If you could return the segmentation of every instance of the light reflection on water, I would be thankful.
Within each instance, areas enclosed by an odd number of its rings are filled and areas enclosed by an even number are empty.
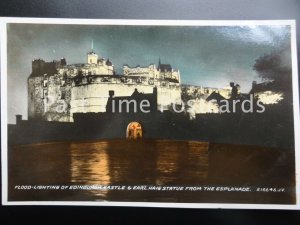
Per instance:
[[[189,141],[154,140],[143,139],[138,141],[114,140],[87,142],[56,142],[10,146],[8,153],[8,196],[10,201],[48,201],[52,200],[65,201],[136,201],[141,202],[145,201],[160,202],[218,202],[245,203],[295,203],[293,166],[294,158],[292,157],[279,165],[278,162],[290,155],[285,151],[280,151],[276,149],[267,149],[262,147],[219,144],[209,144],[205,142]],[[31,185],[43,186],[94,185],[98,186],[117,185],[143,185],[154,186],[158,185],[169,186],[194,186],[217,185],[243,186],[250,184],[254,186],[264,184],[271,186],[287,186],[289,191],[281,194],[276,193],[276,199],[272,193],[266,197],[266,193],[252,193],[248,195],[244,193],[200,192],[185,191],[180,193],[175,191],[156,191],[84,190],[73,188],[54,190],[42,189],[22,190],[14,189],[15,185]]]
[[[78,184],[82,184],[95,185],[93,184],[110,185],[109,163],[108,156],[106,152],[108,144],[107,142],[98,142],[94,143],[81,143],[79,144],[73,143],[70,145],[71,163],[71,183]],[[95,191],[91,191],[96,195],[105,196],[108,192],[106,189],[101,192]]]
[[[178,164],[179,160],[179,150],[177,145],[166,145],[166,143],[162,142],[158,142],[157,144],[157,148],[159,149],[163,149],[162,151],[158,151],[158,155],[156,163],[157,171],[158,171],[160,175],[156,179],[156,184],[158,185],[162,185],[167,182],[173,181],[175,177],[174,176],[173,174],[176,173],[179,167]]]
[[[140,141],[116,141],[108,141],[84,143],[73,143],[69,146],[70,150],[71,163],[70,167],[71,183],[81,185],[173,185],[196,184],[206,179],[208,166],[207,143],[193,142],[180,142],[160,141],[160,140],[144,142]],[[90,190],[91,194],[98,196],[106,196],[109,191]]]

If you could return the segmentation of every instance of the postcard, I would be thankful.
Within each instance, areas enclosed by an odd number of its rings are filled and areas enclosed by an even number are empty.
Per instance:
[[[299,101],[295,20],[230,21],[152,20],[45,19],[39,18],[0,18],[1,50],[1,111],[2,205],[71,205],[215,208],[296,209],[300,209],[299,184]]]

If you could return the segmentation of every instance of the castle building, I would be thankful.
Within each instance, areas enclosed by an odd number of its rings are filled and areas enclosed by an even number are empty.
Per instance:
[[[68,65],[65,58],[58,61],[46,62],[40,58],[32,61],[32,72],[28,79],[28,119],[36,119],[48,121],[73,122],[73,113],[91,113],[106,112],[106,107],[109,100],[109,93],[114,93],[114,97],[119,97],[130,96],[134,93],[153,94],[153,88],[156,88],[157,105],[157,109],[162,111],[167,109],[173,104],[181,104],[181,87],[179,70],[175,70],[168,64],[161,64],[159,59],[159,65],[152,64],[147,67],[130,67],[124,64],[122,76],[115,73],[114,66],[110,60],[99,56],[92,50],[87,55],[87,63],[73,64]]]
[[[145,67],[138,66],[134,67],[129,67],[128,65],[124,65],[123,68],[123,74],[126,76],[144,76],[148,77],[152,80],[166,80],[180,83],[180,74],[179,70],[174,70],[171,66],[170,64],[161,64],[160,57],[159,60],[157,69],[155,64],[150,64],[149,66]]]

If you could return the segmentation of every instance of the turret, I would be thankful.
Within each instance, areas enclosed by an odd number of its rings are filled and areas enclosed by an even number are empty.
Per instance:
[[[60,66],[66,66],[67,64],[66,59],[65,58],[61,58],[60,62]]]
[[[107,58],[106,65],[108,66],[112,66],[112,64],[110,60],[108,59]]]
[[[87,62],[88,60],[88,64],[97,64],[98,62],[98,55],[94,52],[93,45],[93,39],[92,41],[91,50],[92,51],[87,54],[88,57]]]
[[[88,64],[97,64],[98,59],[98,55],[94,52],[92,52],[94,51],[90,52],[87,54],[87,58]]]
[[[32,73],[35,74],[39,74],[43,72],[45,64],[45,61],[41,59],[36,59],[32,61]]]
[[[40,59],[37,59],[32,61],[32,75],[35,76],[39,76],[45,74],[52,74],[56,73],[56,70],[58,63],[59,65],[58,61],[46,62],[44,60]]]

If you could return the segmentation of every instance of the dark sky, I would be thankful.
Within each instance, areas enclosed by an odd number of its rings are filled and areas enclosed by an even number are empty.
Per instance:
[[[118,73],[121,73],[123,64],[127,64],[131,66],[142,65],[148,65],[152,63],[158,63],[158,58],[161,58],[162,63],[170,63],[172,67],[180,70],[182,83],[214,87],[224,87],[231,81],[239,83],[243,92],[249,92],[253,80],[260,81],[252,67],[258,57],[288,47],[290,43],[290,27],[286,26],[230,26],[210,27],[206,26],[196,27],[139,26],[55,25],[23,24],[9,24],[8,29],[8,119],[10,123],[15,121],[14,114],[21,114],[27,119],[27,79],[31,71],[31,60],[39,58],[49,61],[63,57],[67,59],[68,64],[86,62],[86,54],[91,48],[91,42],[94,41],[94,51],[104,58],[109,58],[113,63]]]

